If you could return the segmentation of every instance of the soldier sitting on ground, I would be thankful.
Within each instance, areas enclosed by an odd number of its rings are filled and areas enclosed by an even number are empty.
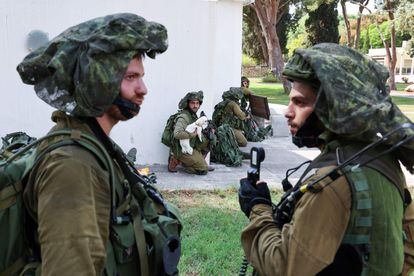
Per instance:
[[[185,97],[181,99],[178,106],[180,110],[174,115],[170,116],[171,124],[168,121],[166,129],[171,127],[171,133],[167,135],[170,140],[168,143],[163,143],[170,147],[170,152],[168,162],[168,170],[171,172],[177,172],[177,166],[181,163],[187,173],[203,175],[207,174],[208,171],[214,171],[213,167],[207,165],[205,157],[209,151],[209,140],[203,134],[200,141],[196,131],[190,133],[186,131],[187,126],[195,122],[198,118],[197,113],[203,101],[203,94],[202,90],[197,92],[188,92]],[[190,145],[192,149],[192,154],[184,153],[179,140],[190,139]],[[164,131],[163,138],[166,134],[166,131]]]
[[[248,141],[255,142],[261,141],[265,139],[269,132],[272,132],[272,125],[265,126],[264,122],[264,118],[259,117],[257,116],[251,115],[251,119],[244,122],[243,129],[245,136]],[[250,82],[248,78],[242,75],[241,80],[241,86],[243,94],[240,105],[242,111],[246,114],[251,114],[250,107],[248,103],[250,100],[250,96],[255,94],[249,87]]]
[[[214,108],[213,118],[214,124],[218,127],[224,124],[228,124],[232,129],[236,138],[237,143],[241,147],[245,147],[247,144],[247,140],[243,133],[243,122],[244,122],[251,118],[244,113],[241,109],[240,105],[240,101],[243,96],[242,88],[232,87],[228,90],[230,91],[225,91],[222,96],[223,101],[217,104]]]

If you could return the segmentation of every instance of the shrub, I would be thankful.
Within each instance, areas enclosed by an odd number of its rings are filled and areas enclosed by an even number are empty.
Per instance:
[[[242,57],[242,66],[253,66],[257,65],[257,64],[256,60],[251,57],[250,57],[245,54],[243,54]]]
[[[272,72],[268,72],[262,79],[262,82],[267,83],[279,83],[280,81],[279,79],[275,77],[275,76]]]

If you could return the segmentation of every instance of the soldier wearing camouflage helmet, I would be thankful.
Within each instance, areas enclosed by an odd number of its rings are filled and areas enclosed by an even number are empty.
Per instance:
[[[228,91],[223,92],[222,97],[223,101],[214,106],[213,120],[217,127],[221,126],[223,124],[228,124],[232,129],[236,138],[237,143],[241,147],[245,147],[247,144],[247,140],[243,133],[243,123],[251,118],[248,116],[242,110],[240,106],[240,101],[243,97],[243,93],[242,88],[235,87],[231,87]]]
[[[24,197],[27,208],[37,226],[33,232],[35,243],[31,260],[40,264],[35,274],[50,275],[157,275],[165,269],[159,259],[155,260],[156,244],[151,245],[152,254],[147,253],[147,229],[144,235],[143,225],[147,216],[141,210],[149,210],[149,205],[141,205],[142,198],[138,198],[137,194],[147,197],[140,183],[131,181],[133,166],[128,161],[121,149],[109,137],[110,130],[120,121],[126,121],[137,116],[148,90],[143,80],[144,73],[143,60],[145,56],[153,58],[167,49],[167,29],[157,22],[149,22],[136,14],[122,13],[93,19],[67,29],[44,46],[31,53],[18,65],[17,69],[24,83],[33,85],[38,97],[58,110],[52,113],[52,120],[56,123],[50,133],[70,131],[73,143],[51,149],[48,144],[56,142],[47,140],[37,148],[40,153],[44,147],[50,149],[39,156],[34,170],[30,174]],[[56,136],[55,140],[63,142],[65,137]],[[157,240],[156,236],[151,236],[151,242]],[[81,137],[91,137],[88,141]]]
[[[176,168],[179,164],[183,165],[184,169],[187,173],[194,174],[205,175],[209,171],[214,171],[213,167],[208,165],[205,159],[205,157],[209,151],[209,144],[210,142],[203,133],[202,138],[201,142],[197,136],[197,132],[190,133],[186,131],[187,126],[195,122],[198,118],[197,113],[203,102],[203,94],[202,90],[197,92],[189,92],[181,99],[178,105],[179,111],[175,116],[170,153],[168,161],[168,170],[171,172],[177,172]],[[183,153],[180,143],[181,139],[190,139],[190,145],[193,149],[193,153]]]
[[[284,184],[286,193],[273,212],[269,190],[265,182],[251,183],[246,179],[240,180],[239,200],[241,208],[251,221],[242,233],[242,244],[247,259],[261,275],[406,275],[413,270],[414,257],[413,229],[414,213],[404,175],[400,167],[400,161],[412,174],[414,170],[414,126],[391,100],[386,84],[388,73],[385,67],[354,50],[337,44],[323,43],[307,49],[297,49],[282,74],[293,83],[288,107],[285,115],[295,144],[300,147],[319,147],[322,153],[311,162],[296,185],[292,187],[285,179]]]

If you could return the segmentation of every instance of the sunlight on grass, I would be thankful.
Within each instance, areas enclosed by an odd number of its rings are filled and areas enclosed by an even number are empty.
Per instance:
[[[232,189],[228,190],[206,191],[186,191],[162,192],[166,200],[178,206],[182,213],[184,227],[182,234],[182,255],[179,267],[181,275],[237,275],[239,271],[243,256],[243,252],[240,242],[240,236],[242,229],[247,225],[248,220],[240,210],[238,202],[237,190]],[[275,201],[280,197],[280,192],[273,192],[272,196]]]

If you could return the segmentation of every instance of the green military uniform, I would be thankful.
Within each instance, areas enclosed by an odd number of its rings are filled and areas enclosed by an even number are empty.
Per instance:
[[[344,241],[352,212],[352,195],[350,185],[346,177],[342,176],[331,183],[319,193],[306,193],[296,204],[292,220],[283,226],[282,230],[278,229],[274,223],[271,206],[260,204],[254,206],[251,213],[249,225],[242,232],[242,244],[247,258],[258,271],[260,275],[315,275],[328,267],[334,260],[339,248]],[[369,254],[369,275],[397,275],[401,272],[403,264],[403,242],[402,237],[403,201],[396,185],[404,186],[404,176],[396,159],[390,160],[377,160],[377,162],[395,173],[392,181],[377,170],[370,169],[365,179],[369,186],[372,203],[372,221],[370,229],[370,247],[374,249]],[[331,170],[336,164],[336,157],[333,153],[338,148],[346,149],[345,145],[332,141],[318,158],[333,165],[319,168],[316,173],[304,181],[304,185],[308,183]],[[337,275],[329,272],[325,275]],[[328,157],[329,152],[333,158]]]
[[[208,166],[205,160],[205,155],[209,150],[209,142],[203,134],[203,141],[200,142],[199,137],[193,137],[185,130],[188,125],[195,122],[198,118],[196,113],[191,112],[188,108],[188,101],[193,100],[199,100],[201,106],[203,99],[203,91],[197,92],[188,92],[184,98],[180,100],[179,107],[180,111],[175,120],[173,135],[173,140],[171,150],[172,154],[181,162],[186,172],[193,174],[206,174],[208,171]],[[182,153],[180,142],[181,139],[190,139],[190,144],[193,149],[192,154]]]
[[[385,84],[389,74],[383,66],[369,59],[352,49],[334,44],[326,43],[316,45],[308,49],[297,49],[283,72],[286,78],[314,86],[318,94],[313,113],[295,135],[293,142],[300,146],[321,146],[323,151],[309,166],[317,171],[300,182],[292,189],[304,193],[293,205],[293,215],[286,221],[286,212],[278,212],[275,218],[269,202],[270,192],[259,185],[250,190],[260,196],[250,199],[245,192],[252,186],[243,180],[239,198],[243,211],[249,210],[246,206],[251,206],[250,223],[242,232],[242,244],[247,258],[261,275],[361,275],[397,275],[414,270],[413,230],[414,226],[414,208],[407,194],[405,179],[400,167],[399,161],[412,173],[414,172],[414,144],[412,140],[396,149],[392,155],[384,152],[405,138],[414,136],[414,130],[411,123],[392,102]],[[298,189],[318,179],[378,138],[377,133],[384,135],[397,128],[401,128],[381,144],[358,157],[351,166],[376,157],[361,167],[346,167],[337,173],[317,182],[313,189]],[[243,201],[246,195],[249,201]],[[325,128],[320,131],[320,124]]]
[[[133,14],[114,14],[84,22],[65,31],[46,45],[29,54],[17,68],[23,81],[33,85],[38,96],[47,103],[60,110],[53,113],[52,119],[56,124],[51,131],[69,130],[75,138],[84,133],[95,138],[101,150],[92,144],[86,147],[79,144],[61,146],[46,153],[31,172],[24,195],[25,202],[29,212],[38,226],[34,239],[39,249],[42,275],[129,275],[155,275],[166,269],[159,249],[158,238],[151,235],[159,230],[158,236],[170,237],[171,230],[179,226],[178,221],[170,217],[172,212],[165,216],[155,214],[155,202],[149,198],[141,183],[131,183],[131,173],[126,173],[125,167],[128,163],[122,150],[106,136],[96,119],[106,113],[120,95],[120,86],[126,69],[133,58],[143,53],[150,57],[167,50],[167,33],[165,27],[155,22],[148,22],[143,18]],[[111,158],[109,166],[102,157],[103,151]],[[55,142],[46,140],[37,150],[44,148]],[[108,168],[114,167],[114,173],[110,174]],[[156,220],[158,226],[150,225]]]
[[[108,220],[110,216],[110,189],[108,173],[91,152],[84,148],[75,145],[62,147],[52,151],[44,157],[35,171],[25,192],[25,199],[31,212],[37,218],[38,228],[38,239],[42,255],[42,275],[101,275],[108,262],[116,263],[117,270],[122,276],[121,270],[127,275],[139,275],[140,271],[138,252],[134,243],[135,239],[132,225],[113,228],[109,227]],[[52,131],[67,129],[72,130],[78,130],[93,135],[89,127],[84,123],[59,111],[53,113],[52,119],[56,124]],[[126,193],[122,192],[125,187],[125,177],[118,168],[115,185],[119,204],[125,201]],[[130,246],[130,254],[117,262],[114,258],[114,247],[118,247],[120,243]],[[118,240],[121,236],[117,231],[123,231],[130,234],[122,235],[122,240]],[[114,235],[110,235],[110,231],[115,231]]]
[[[239,102],[243,95],[241,89],[242,88],[235,88],[231,87],[229,91],[225,91],[222,96],[223,101],[219,103],[215,106],[215,114],[213,114],[213,119],[217,127],[221,126],[223,124],[229,124],[232,128],[236,138],[237,143],[241,147],[245,147],[247,144],[247,140],[243,133],[243,123],[247,118],[245,113],[241,109]],[[217,114],[216,110],[220,110],[220,114]]]

